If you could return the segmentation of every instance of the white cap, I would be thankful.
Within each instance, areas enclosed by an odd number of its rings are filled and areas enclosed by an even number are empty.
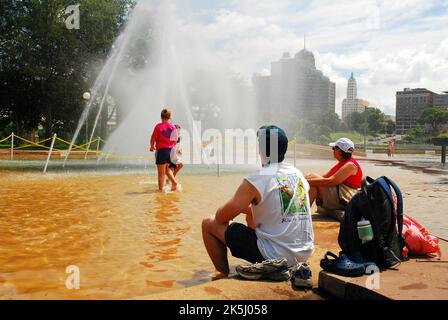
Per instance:
[[[355,148],[354,144],[350,139],[346,138],[342,138],[337,141],[329,144],[332,147],[337,147],[343,151],[346,152],[352,152]]]

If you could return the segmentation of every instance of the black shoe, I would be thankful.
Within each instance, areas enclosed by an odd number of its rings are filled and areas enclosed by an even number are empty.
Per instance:
[[[297,263],[293,268],[291,277],[292,283],[293,283],[295,287],[301,288],[305,288],[305,290],[312,289],[313,285],[312,280],[312,272],[310,266],[306,263]]]

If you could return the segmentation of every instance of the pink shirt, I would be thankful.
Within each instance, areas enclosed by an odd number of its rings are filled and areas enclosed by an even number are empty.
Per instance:
[[[178,139],[178,134],[177,129],[174,125],[169,122],[163,122],[156,125],[152,134],[151,141],[156,140],[156,150],[165,149],[172,149],[175,145]]]

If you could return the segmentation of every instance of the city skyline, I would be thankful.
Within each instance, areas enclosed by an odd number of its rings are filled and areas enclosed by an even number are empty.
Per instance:
[[[335,83],[330,80],[321,70],[317,69],[314,54],[306,49],[306,43],[305,41],[303,49],[293,55],[289,52],[285,52],[280,60],[271,62],[271,68],[270,75],[254,75],[253,80],[255,94],[259,113],[258,117],[265,121],[277,121],[281,123],[285,122],[284,113],[289,114],[293,117],[298,115],[302,118],[306,115],[310,117],[321,114],[325,115],[329,112],[335,112]]]
[[[187,28],[197,30],[199,35],[234,71],[243,75],[250,79],[254,73],[269,74],[270,62],[279,60],[283,52],[297,52],[303,48],[303,34],[307,34],[307,49],[315,55],[317,68],[322,70],[337,86],[336,111],[341,114],[342,101],[345,97],[345,87],[351,71],[357,75],[359,95],[370,101],[372,107],[378,107],[388,115],[395,115],[395,93],[406,88],[426,88],[439,93],[448,89],[442,80],[448,72],[448,28],[446,24],[448,17],[448,2],[432,0],[428,1],[406,0],[398,2],[369,0],[355,2],[347,1],[332,2],[324,0],[317,0],[310,2],[286,0],[275,1],[269,0],[258,1],[252,0],[230,1],[220,0],[210,1],[198,0],[176,1],[179,12],[184,13],[182,24]]]

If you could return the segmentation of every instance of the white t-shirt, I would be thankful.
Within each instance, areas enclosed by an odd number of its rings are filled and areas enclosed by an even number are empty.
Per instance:
[[[267,166],[245,178],[256,188],[262,197],[259,204],[253,207],[253,216],[256,227],[256,234],[258,238],[258,247],[262,255],[267,259],[277,259],[286,258],[290,267],[296,262],[306,262],[313,253],[314,249],[314,237],[309,198],[308,192],[310,188],[309,184],[300,171],[291,164],[281,163]]]
[[[183,160],[181,160],[182,150],[179,143],[177,143],[172,149],[170,155],[170,159],[172,163],[176,165],[180,162]]]

